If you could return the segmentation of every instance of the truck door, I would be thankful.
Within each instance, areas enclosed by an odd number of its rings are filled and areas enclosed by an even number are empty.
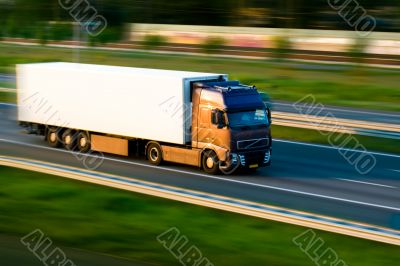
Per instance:
[[[201,143],[206,143],[204,144],[212,143],[214,138],[213,133],[214,132],[211,128],[211,110],[209,107],[201,106],[199,112],[199,117],[198,124],[199,122],[198,133],[198,137],[199,147],[202,147]]]

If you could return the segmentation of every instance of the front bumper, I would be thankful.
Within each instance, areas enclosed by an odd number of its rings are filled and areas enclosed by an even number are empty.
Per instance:
[[[268,149],[268,150],[259,151],[255,151],[243,152],[238,153],[239,161],[241,167],[246,168],[256,168],[260,167],[269,166],[271,163],[271,159],[272,149]]]
[[[264,150],[248,151],[236,153],[231,153],[228,160],[224,166],[220,166],[221,170],[230,170],[239,168],[256,168],[268,166],[271,164],[271,160],[272,150],[271,148]]]

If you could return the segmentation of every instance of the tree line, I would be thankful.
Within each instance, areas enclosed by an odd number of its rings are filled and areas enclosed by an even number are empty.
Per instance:
[[[122,30],[124,23],[147,23],[203,25],[238,26],[270,27],[283,28],[287,27],[294,28],[307,28],[352,30],[330,6],[329,1],[341,2],[338,0],[207,0],[177,0],[171,1],[159,0],[30,0],[0,0],[0,19],[1,27],[0,34],[27,37],[34,37],[45,34],[56,36],[73,34],[61,24],[48,25],[48,21],[59,22],[72,22],[73,20],[68,11],[63,9],[59,2],[75,2],[85,8],[85,3],[89,4],[100,14],[106,18],[109,26],[109,34],[120,35],[115,32]],[[400,2],[396,0],[358,0],[357,2],[362,6],[373,16],[377,19],[377,31],[399,31],[400,27]]]

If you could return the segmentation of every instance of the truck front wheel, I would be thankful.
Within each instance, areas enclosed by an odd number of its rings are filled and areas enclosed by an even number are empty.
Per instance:
[[[205,151],[202,157],[202,166],[204,171],[209,174],[214,174],[212,175],[219,173],[219,161],[217,156],[215,152],[210,150],[206,151]]]
[[[156,143],[152,143],[148,145],[147,152],[147,158],[151,164],[156,165],[160,165],[162,161],[162,150],[160,146]]]

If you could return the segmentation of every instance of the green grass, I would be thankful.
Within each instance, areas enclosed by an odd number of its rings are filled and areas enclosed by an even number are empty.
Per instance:
[[[0,88],[15,88],[16,86],[17,85],[13,82],[4,82],[0,81]]]
[[[0,90],[0,102],[11,103],[15,103],[16,101],[16,93],[8,92],[1,92]]]
[[[327,135],[324,135],[315,130],[288,127],[272,125],[272,134],[274,138],[313,143],[319,144],[330,145]],[[377,151],[382,152],[395,153],[400,154],[400,148],[399,141],[390,139],[382,138],[371,137],[365,136],[353,135],[353,137],[369,151]],[[344,147],[350,148],[354,148],[355,142],[352,142]],[[332,135],[331,139],[335,139],[335,136],[341,135],[336,133]],[[344,134],[343,135],[346,139],[348,135]],[[345,139],[341,137],[342,141]]]
[[[355,107],[382,110],[400,111],[400,70],[386,70],[357,66],[328,69],[323,65],[304,63],[300,64],[271,61],[217,58],[198,56],[174,55],[134,52],[111,51],[82,49],[80,53],[80,62],[113,65],[181,70],[201,71],[230,74],[231,79],[238,79],[245,83],[257,85],[260,89],[267,92],[273,100],[296,101],[309,94],[313,94],[319,102],[324,104]],[[0,73],[15,73],[15,64],[35,62],[73,61],[76,55],[72,49],[43,47],[37,46],[24,46],[0,44]]]
[[[179,263],[157,242],[156,237],[171,227],[176,227],[189,238],[190,244],[196,245],[206,257],[216,265],[310,265],[314,263],[292,243],[292,239],[306,230],[306,228],[244,216],[162,199],[79,182],[57,177],[4,167],[0,167],[0,234],[21,237],[37,228],[43,231],[58,245],[93,251],[127,258],[158,265],[178,265]],[[396,265],[400,258],[399,247],[379,243],[330,233],[317,231],[318,236],[325,241],[325,248],[330,247],[349,265],[375,266],[380,265]]]

